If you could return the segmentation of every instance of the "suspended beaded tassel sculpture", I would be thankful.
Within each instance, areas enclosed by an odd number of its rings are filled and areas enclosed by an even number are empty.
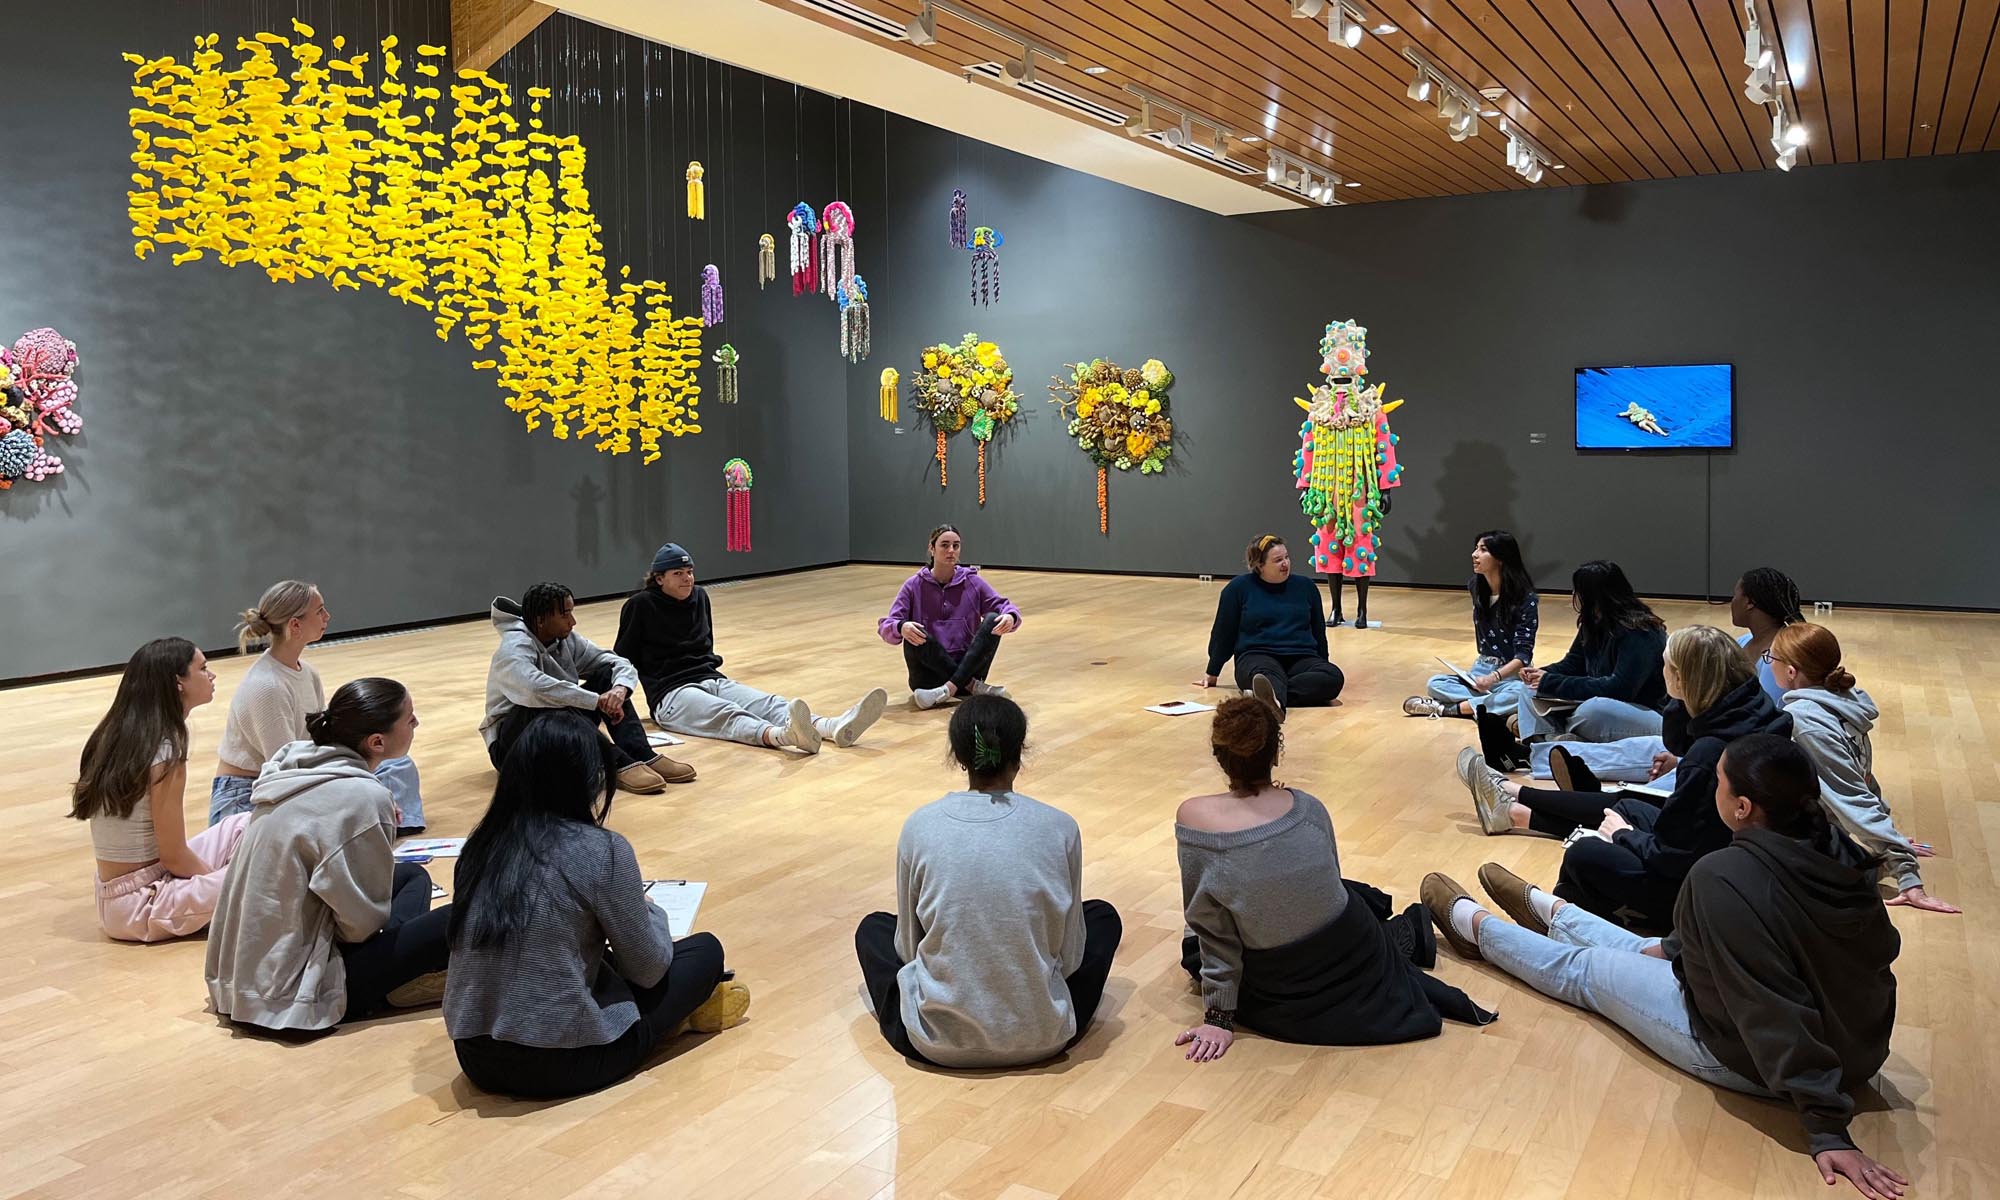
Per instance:
[[[981,226],[973,231],[971,243],[971,298],[975,304],[985,305],[998,301],[1000,293],[999,261],[997,250],[1004,242],[1002,235],[992,228]]]
[[[856,274],[843,285],[840,297],[840,343],[842,355],[853,365],[869,357],[871,346],[870,317],[868,303],[868,290],[864,279]]]
[[[723,344],[711,358],[717,364],[716,379],[718,401],[723,404],[736,405],[739,401],[738,378],[738,353],[731,344]]]
[[[686,170],[687,194],[687,215],[692,219],[705,220],[705,190],[703,182],[704,169],[699,161],[691,161]]]
[[[752,549],[750,495],[753,482],[752,470],[742,458],[732,458],[725,463],[723,468],[726,497],[726,549],[730,552],[748,552]]]
[[[794,295],[798,296],[817,291],[817,248],[816,237],[819,231],[819,223],[813,208],[801,201],[788,215],[787,222],[790,232],[790,265]]]
[[[883,368],[880,377],[880,416],[886,422],[895,423],[899,421],[899,371],[893,367]]]
[[[962,189],[953,189],[950,206],[950,239],[952,248],[961,250],[968,249],[967,208],[967,195]]]
[[[775,240],[770,233],[760,235],[758,242],[758,279],[760,290],[764,289],[765,285],[775,279]]]
[[[841,304],[846,285],[855,277],[855,253],[853,239],[855,223],[851,210],[843,201],[833,201],[824,208],[821,215],[822,236],[820,242],[821,284],[828,297]]]
[[[724,320],[724,298],[718,267],[712,264],[703,267],[700,293],[704,328],[721,324]]]

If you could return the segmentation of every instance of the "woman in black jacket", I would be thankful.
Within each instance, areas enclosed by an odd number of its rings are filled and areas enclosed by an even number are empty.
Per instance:
[[[1638,598],[1621,567],[1611,561],[1595,560],[1579,565],[1572,577],[1572,606],[1576,610],[1578,633],[1564,659],[1545,668],[1526,667],[1519,675],[1530,691],[1518,700],[1519,737],[1527,741],[1564,731],[1581,741],[1600,742],[1661,733],[1660,709],[1666,699],[1659,658],[1666,636],[1664,622]]]
[[[1814,763],[1786,737],[1754,733],[1731,744],[1721,760],[1712,808],[1734,839],[1693,867],[1675,907],[1675,933],[1664,941],[1639,938],[1526,883],[1494,862],[1478,872],[1486,892],[1517,924],[1497,920],[1453,881],[1436,873],[1425,878],[1422,895],[1434,921],[1452,947],[1466,958],[1484,958],[1550,996],[1606,1016],[1670,1064],[1717,1087],[1786,1100],[1796,1108],[1823,1183],[1846,1177],[1869,1200],[1900,1198],[1908,1180],[1859,1150],[1849,1135],[1854,1091],[1873,1077],[1887,1059],[1897,996],[1892,967],[1901,943],[1876,890],[1877,863],[1825,819]]]
[[[1659,803],[1634,793],[1573,792],[1519,787],[1477,760],[1476,750],[1461,755],[1461,767],[1487,833],[1527,832],[1563,838],[1585,829],[1567,848],[1556,894],[1601,916],[1637,927],[1665,928],[1683,879],[1698,858],[1729,843],[1729,832],[1715,812],[1716,767],[1728,743],[1755,732],[1789,736],[1792,720],[1773,705],[1757,679],[1753,662],[1731,636],[1711,626],[1693,626],[1676,631],[1667,641],[1663,674],[1671,696],[1662,732],[1675,773],[1672,793]]]

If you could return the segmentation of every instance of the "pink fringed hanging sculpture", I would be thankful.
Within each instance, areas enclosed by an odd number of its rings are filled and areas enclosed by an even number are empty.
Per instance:
[[[749,552],[751,548],[750,492],[753,481],[752,471],[746,461],[740,458],[731,458],[724,465],[726,500],[726,549],[730,552]]]
[[[963,189],[953,189],[950,205],[950,239],[952,248],[961,250],[968,249],[967,196]]]
[[[47,437],[80,433],[83,422],[73,409],[79,395],[72,377],[80,360],[74,345],[52,328],[42,327],[22,335],[9,349],[0,346],[0,491],[9,488],[17,477],[39,482],[64,471],[62,460],[46,450]]]
[[[825,207],[821,213],[820,268],[821,286],[828,297],[843,305],[846,286],[855,276],[855,255],[853,239],[855,220],[850,208],[843,202],[836,200]]]
[[[998,301],[1000,293],[999,260],[997,250],[1004,242],[1002,235],[992,228],[981,226],[973,231],[971,241],[971,299],[975,304],[987,305]]]
[[[724,297],[718,267],[713,264],[703,267],[700,293],[704,327],[712,327],[724,322]]]
[[[807,203],[799,202],[786,218],[790,232],[790,262],[794,296],[803,295],[818,291],[817,246],[816,238],[820,227],[815,211]]]
[[[871,349],[871,335],[867,285],[862,277],[855,274],[842,285],[840,297],[840,343],[842,355],[852,364],[857,364],[868,357]]]

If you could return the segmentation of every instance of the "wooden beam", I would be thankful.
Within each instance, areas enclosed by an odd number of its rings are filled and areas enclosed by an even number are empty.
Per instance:
[[[452,0],[451,25],[454,69],[486,70],[556,11],[555,7],[530,0]]]

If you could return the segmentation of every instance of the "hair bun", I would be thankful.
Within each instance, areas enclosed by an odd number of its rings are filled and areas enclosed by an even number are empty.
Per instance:
[[[1857,681],[1855,676],[1843,666],[1835,666],[1827,675],[1823,681],[1823,686],[1828,690],[1838,692],[1852,691]]]
[[[308,734],[317,740],[319,736],[326,731],[328,724],[328,713],[324,710],[310,713],[306,717],[305,723]]]
[[[1232,705],[1225,711],[1219,710],[1211,731],[1212,744],[1238,757],[1252,758],[1261,754],[1270,742],[1271,722],[1266,719],[1268,711],[1259,700],[1253,706]]]

